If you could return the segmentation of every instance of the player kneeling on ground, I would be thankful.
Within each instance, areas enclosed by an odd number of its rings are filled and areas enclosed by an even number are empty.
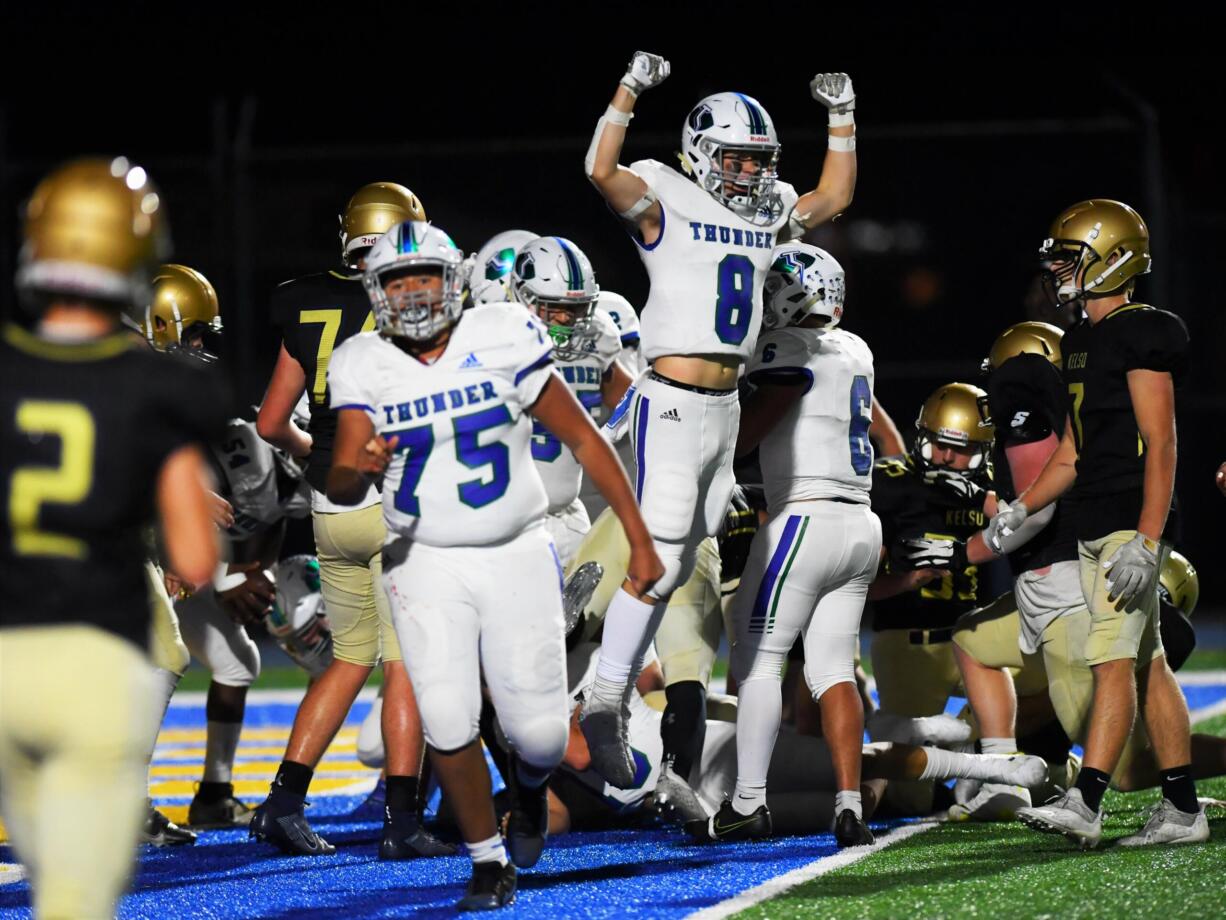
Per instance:
[[[466,262],[447,234],[423,222],[405,222],[386,233],[368,255],[365,277],[379,331],[355,336],[335,352],[328,375],[333,406],[339,410],[337,440],[326,492],[335,503],[359,501],[375,477],[383,476],[383,510],[388,529],[383,578],[439,782],[452,806],[475,868],[460,909],[496,908],[514,899],[517,866],[533,866],[539,857],[547,831],[546,781],[566,751],[567,715],[560,566],[543,522],[548,500],[530,455],[532,417],[538,418],[577,456],[624,522],[633,548],[629,579],[643,592],[663,571],[617,458],[551,367],[552,342],[538,319],[518,305],[486,304],[461,313]],[[510,864],[497,828],[487,769],[478,739],[482,674],[514,755],[512,805],[507,834]]]

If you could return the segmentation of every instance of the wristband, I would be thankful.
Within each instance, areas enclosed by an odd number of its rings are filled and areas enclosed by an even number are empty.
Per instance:
[[[606,107],[605,118],[608,123],[627,127],[634,116],[633,112],[622,112],[610,104]]]
[[[213,577],[212,583],[215,592],[222,593],[242,585],[247,579],[247,573],[228,573],[228,563],[223,561],[219,565]]]
[[[832,135],[828,137],[828,150],[839,152],[854,152],[856,149],[856,139],[854,135],[849,137],[835,136]]]
[[[828,114],[828,125],[831,127],[842,127],[855,124],[855,120],[854,110],[842,113],[831,111]]]
[[[625,88],[633,97],[637,99],[639,91],[639,85],[631,73],[627,72],[619,81],[619,85]]]

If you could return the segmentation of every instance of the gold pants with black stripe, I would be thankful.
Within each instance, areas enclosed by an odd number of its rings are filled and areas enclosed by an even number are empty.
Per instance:
[[[90,920],[113,917],[117,900],[128,880],[145,811],[149,724],[153,721],[154,682],[148,658],[135,645],[95,627],[76,625],[0,628],[0,809],[14,850],[27,870],[37,917]]]

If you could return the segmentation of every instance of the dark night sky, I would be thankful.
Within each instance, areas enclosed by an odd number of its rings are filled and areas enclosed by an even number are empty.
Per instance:
[[[1180,401],[1180,493],[1188,512],[1187,553],[1200,564],[1207,600],[1224,606],[1226,577],[1208,570],[1226,502],[1211,486],[1212,471],[1226,458],[1226,322],[1216,304],[1215,268],[1226,240],[1226,190],[1219,122],[1226,84],[1210,49],[1197,47],[1203,24],[1168,17],[1144,25],[1125,16],[1045,18],[1042,23],[975,18],[942,4],[943,17],[890,17],[884,4],[857,18],[814,4],[452,6],[445,20],[426,21],[401,7],[298,4],[292,14],[250,5],[232,14],[224,4],[156,14],[57,7],[0,24],[7,78],[0,93],[0,270],[11,273],[18,204],[46,169],[75,154],[122,152],[149,168],[167,200],[178,259],[204,271],[217,285],[228,328],[240,343],[236,375],[247,397],[257,399],[278,344],[265,315],[266,294],[279,280],[333,265],[337,211],[353,188],[378,178],[403,182],[420,194],[431,217],[467,249],[512,226],[569,236],[589,252],[602,284],[641,303],[647,285],[633,247],[581,173],[584,149],[630,55],[638,46],[670,57],[673,76],[639,103],[624,161],[648,156],[672,163],[683,117],[698,97],[732,88],[759,98],[773,116],[783,145],[781,175],[802,190],[817,181],[826,117],[806,83],[817,70],[847,70],[858,92],[860,178],[853,208],[813,240],[835,252],[848,270],[847,326],[865,336],[878,357],[878,393],[905,430],[927,392],[954,377],[970,380],[995,333],[1023,316],[1035,251],[1055,213],[1081,197],[1115,197],[1132,203],[1148,218],[1155,236],[1155,267],[1138,294],[1184,316],[1194,336],[1193,367]]]

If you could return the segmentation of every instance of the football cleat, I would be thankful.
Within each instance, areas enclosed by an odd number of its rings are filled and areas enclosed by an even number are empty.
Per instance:
[[[772,834],[772,823],[770,813],[766,805],[761,805],[749,815],[744,815],[736,811],[730,800],[725,800],[717,812],[708,818],[686,822],[685,831],[697,842],[757,840],[769,838]]]
[[[579,719],[579,726],[588,745],[592,766],[602,778],[615,787],[624,789],[633,787],[636,770],[628,739],[629,706],[623,701],[611,704],[598,699],[594,693],[589,693],[583,704]]]
[[[542,783],[535,788],[524,785],[519,779],[516,764],[518,758],[513,757],[507,778],[510,791],[510,806],[505,830],[506,850],[513,864],[519,868],[530,868],[538,862],[548,835],[548,818],[547,783]]]
[[[833,831],[837,845],[841,848],[870,845],[875,842],[875,837],[861,816],[857,816],[851,809],[845,808],[836,817],[833,824]]]
[[[404,860],[422,857],[448,856],[457,854],[457,847],[438,839],[421,825],[417,813],[410,811],[394,811],[385,807],[383,833],[378,852],[379,860]]]
[[[158,847],[173,847],[194,845],[197,841],[197,834],[177,825],[155,808],[150,801],[146,818],[141,833],[140,842]]]
[[[1208,819],[1202,806],[1194,814],[1181,811],[1172,803],[1164,798],[1141,830],[1118,841],[1116,845],[1123,847],[1138,847],[1164,844],[1171,845],[1203,842],[1209,839]]]
[[[1014,820],[1019,809],[1033,805],[1029,789],[1021,786],[992,783],[983,783],[975,795],[965,801],[957,802],[948,809],[948,820],[956,822],[977,821],[993,821]]]
[[[456,903],[457,911],[476,911],[493,910],[514,903],[517,881],[517,871],[514,863],[508,862],[505,866],[495,862],[475,863],[465,896]]]
[[[302,809],[277,816],[270,813],[267,800],[256,808],[249,826],[249,837],[273,845],[288,855],[305,855],[309,856],[332,855],[337,849],[312,830]]]
[[[1070,789],[1062,796],[1042,806],[1018,809],[1017,819],[1032,829],[1045,833],[1060,834],[1085,849],[1091,849],[1097,846],[1101,839],[1102,827],[1102,811],[1094,811],[1085,804],[1080,790],[1075,787]]]
[[[675,772],[672,761],[665,761],[653,792],[653,808],[657,815],[673,823],[684,824],[693,821],[702,821],[708,818],[708,811],[689,783]]]
[[[218,798],[204,799],[198,790],[189,807],[187,825],[197,829],[221,829],[249,826],[254,810],[234,796],[232,784],[226,783],[228,793]]]

